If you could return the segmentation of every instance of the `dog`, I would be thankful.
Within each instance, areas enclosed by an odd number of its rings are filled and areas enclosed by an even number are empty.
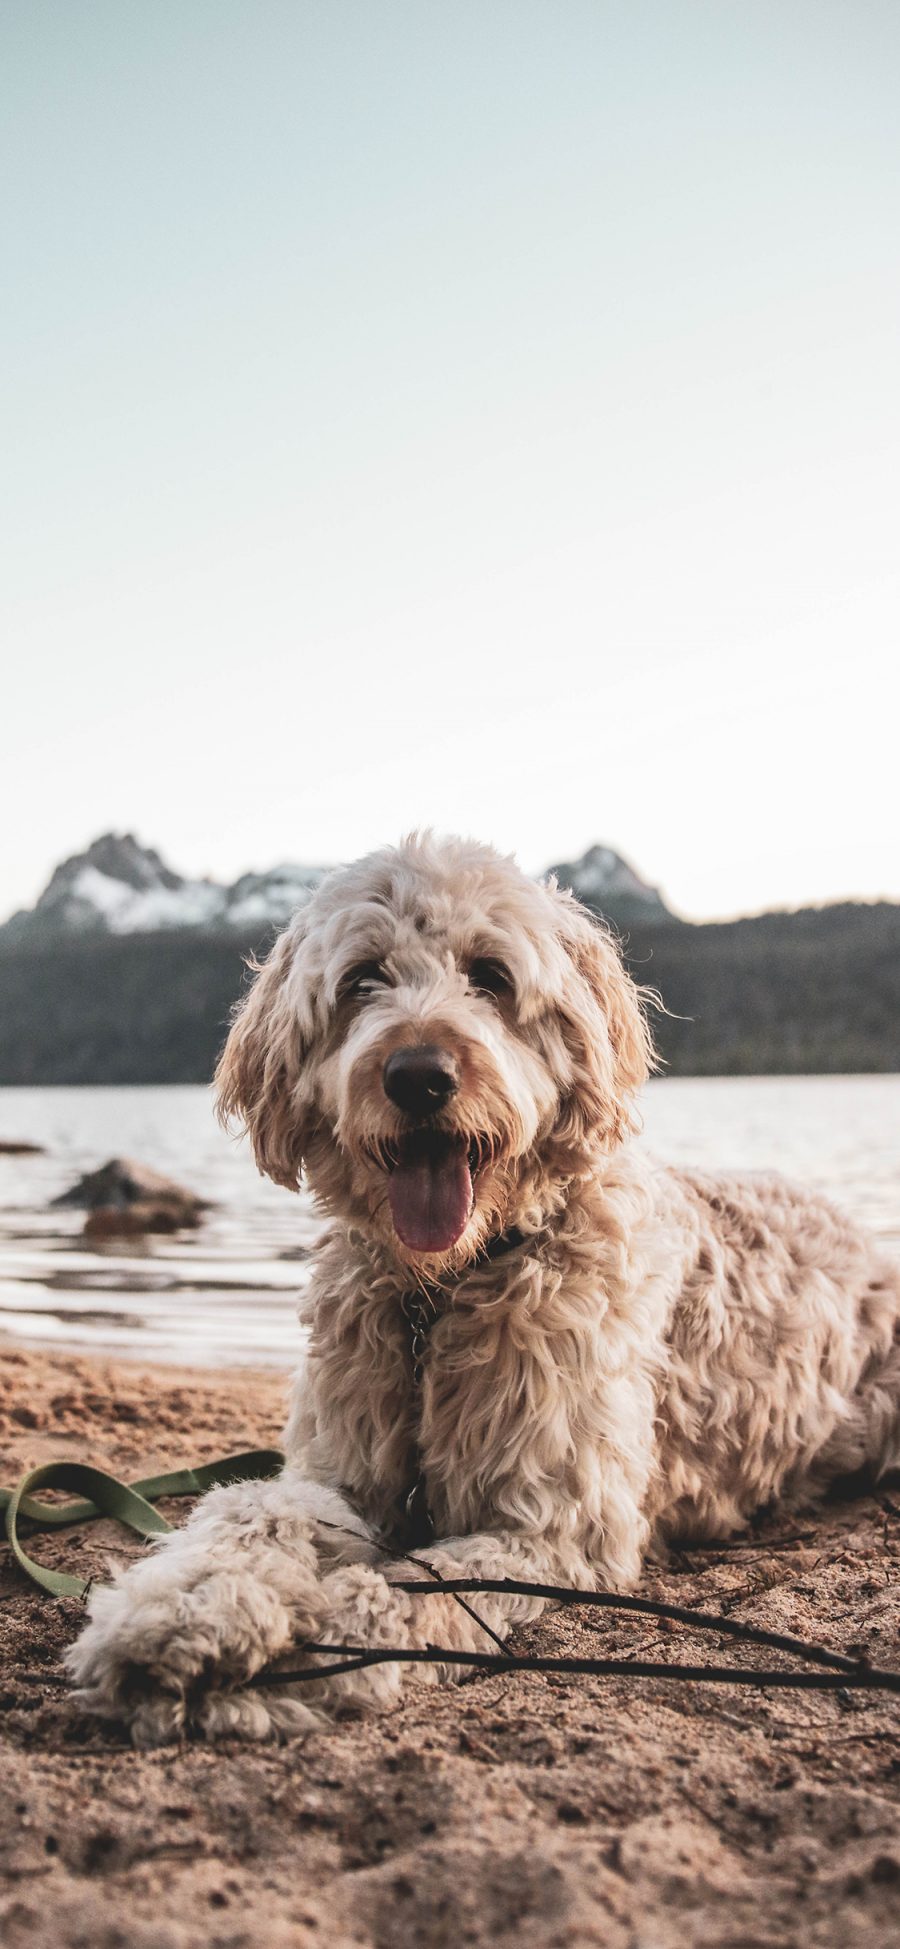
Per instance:
[[[834,1477],[867,1467],[877,1475],[900,1462],[900,1270],[825,1199],[775,1177],[717,1178],[663,1168],[635,1144],[636,1098],[654,1059],[644,996],[629,978],[612,935],[552,880],[540,885],[487,846],[423,834],[329,874],[281,934],[237,1011],[217,1073],[221,1117],[244,1120],[260,1170],[293,1191],[302,1174],[331,1223],[317,1252],[306,1304],[309,1351],[294,1387],[281,1476],[214,1489],[180,1528],[90,1599],[89,1622],[68,1657],[82,1707],[127,1721],[136,1744],[153,1745],[194,1730],[249,1738],[302,1733],[335,1709],[394,1704],[411,1669],[393,1662],[284,1689],[254,1689],[248,1681],[287,1653],[295,1670],[312,1642],[483,1650],[541,1608],[537,1600],[504,1592],[478,1597],[478,1617],[436,1586],[449,1577],[553,1581],[628,1590],[653,1542],[724,1538],[777,1495],[805,1501]],[[425,1595],[396,1588],[411,1572],[430,1587]],[[432,1681],[447,1668],[417,1667]]]

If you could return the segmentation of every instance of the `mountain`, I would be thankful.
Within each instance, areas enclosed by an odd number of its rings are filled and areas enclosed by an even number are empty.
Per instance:
[[[154,849],[142,846],[133,836],[108,833],[57,867],[33,910],[19,911],[0,930],[0,937],[8,942],[44,941],[72,934],[141,934],[174,929],[230,930],[281,925],[289,918],[308,889],[316,884],[326,869],[283,864],[261,873],[247,873],[229,887],[207,879],[191,881],[169,868]]]
[[[558,864],[551,869],[560,885],[571,888],[578,899],[591,909],[602,914],[619,926],[636,921],[670,921],[674,919],[657,889],[643,881],[629,863],[609,847],[595,844],[577,861]]]
[[[327,868],[283,863],[263,872],[245,874],[230,886],[209,879],[189,880],[169,868],[154,849],[142,846],[133,835],[108,833],[58,866],[33,909],[17,912],[0,930],[4,942],[45,941],[72,934],[143,934],[176,929],[200,929],[211,932],[269,928],[283,925],[307,893],[322,877]],[[671,919],[661,897],[613,849],[595,844],[579,860],[552,868],[561,884],[572,888],[581,900],[620,926],[635,920]]]

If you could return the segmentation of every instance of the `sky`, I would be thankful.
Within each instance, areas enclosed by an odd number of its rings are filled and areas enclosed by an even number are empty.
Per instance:
[[[56,862],[108,829],[134,831],[184,872],[229,880],[252,866],[347,859],[421,824],[487,837],[535,871],[601,840],[623,852],[680,913],[699,918],[855,896],[900,898],[897,734],[900,670],[900,11],[891,0],[660,0],[8,0],[0,17],[0,231],[5,293],[0,315],[0,817],[0,914],[33,902]]]

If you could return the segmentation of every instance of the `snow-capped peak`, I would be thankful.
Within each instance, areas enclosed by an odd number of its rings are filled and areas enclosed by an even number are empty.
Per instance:
[[[608,846],[594,844],[577,861],[558,864],[552,870],[560,884],[571,888],[579,900],[617,922],[638,919],[662,919],[671,918],[658,890],[644,881],[624,858]]]
[[[177,929],[239,930],[259,938],[267,929],[282,926],[328,869],[285,862],[262,872],[247,872],[230,886],[207,879],[188,879],[169,868],[154,849],[143,847],[133,835],[108,833],[57,867],[33,911],[17,913],[0,931],[7,941],[52,939],[64,934],[135,934]],[[564,863],[553,869],[560,884],[571,887],[580,899],[618,924],[638,919],[670,918],[657,890],[647,885],[624,859],[609,847],[594,844],[576,863]]]
[[[153,848],[145,848],[131,835],[105,834],[84,851],[58,866],[32,912],[15,914],[3,930],[15,938],[46,937],[63,933],[137,933],[186,928],[256,928],[283,924],[325,870],[286,864],[267,873],[248,873],[230,887],[208,879],[190,880],[171,870]]]

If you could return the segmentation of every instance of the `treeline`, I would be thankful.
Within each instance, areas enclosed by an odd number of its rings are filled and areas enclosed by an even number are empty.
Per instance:
[[[622,945],[635,980],[658,989],[669,1013],[655,1018],[655,1035],[668,1072],[675,1075],[900,1071],[900,905],[846,905],[716,924],[634,923]],[[205,1082],[209,1079],[227,1028],[228,1014],[246,979],[245,956],[269,944],[256,938],[182,931],[139,936],[74,937],[40,947],[0,947],[0,1085]]]
[[[624,950],[634,979],[658,989],[670,1015],[654,1017],[656,1042],[670,1073],[683,1075],[900,1072],[900,906],[848,904],[787,914],[775,913],[727,923],[632,928]]]

